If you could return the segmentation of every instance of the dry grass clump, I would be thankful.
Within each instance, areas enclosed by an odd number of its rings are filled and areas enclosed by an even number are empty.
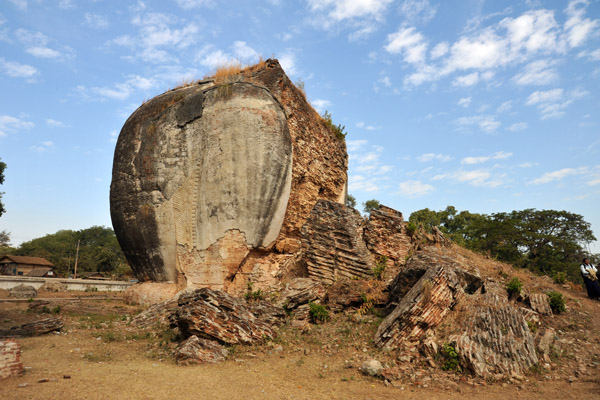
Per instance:
[[[265,67],[266,62],[261,56],[256,64],[249,66],[245,66],[240,63],[242,62],[236,61],[232,62],[222,65],[217,68],[212,76],[205,76],[204,79],[208,79],[210,78],[214,79],[216,84],[226,83],[230,81],[232,77],[243,73],[244,78],[250,78],[253,73]]]

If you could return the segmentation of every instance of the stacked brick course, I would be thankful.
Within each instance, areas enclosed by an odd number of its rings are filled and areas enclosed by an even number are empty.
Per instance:
[[[21,361],[21,348],[20,344],[13,340],[0,340],[0,379],[19,376],[23,375],[23,365]]]

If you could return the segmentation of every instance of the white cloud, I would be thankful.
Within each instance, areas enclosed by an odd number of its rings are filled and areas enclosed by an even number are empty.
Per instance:
[[[558,71],[554,68],[555,62],[548,60],[538,60],[529,64],[518,74],[513,77],[513,81],[518,85],[545,85],[553,83],[558,80]]]
[[[497,113],[501,113],[509,111],[512,107],[512,101],[509,100],[502,103],[497,109]]]
[[[466,157],[461,160],[461,164],[471,165],[476,164],[482,163],[491,160],[498,160],[505,159],[511,157],[513,153],[509,153],[500,151],[488,156],[470,157]]]
[[[463,129],[470,126],[477,126],[482,131],[490,134],[495,132],[502,124],[494,118],[496,117],[489,115],[485,115],[481,116],[461,117],[452,122],[460,128],[458,129]]]
[[[60,128],[64,128],[68,127],[68,125],[60,121],[48,118],[47,120],[46,118],[46,124],[50,127]]]
[[[420,181],[416,180],[410,180],[399,183],[399,194],[411,198],[415,198],[424,196],[431,193],[435,191],[435,189],[432,185],[424,183]]]
[[[438,161],[445,162],[449,161],[453,159],[453,157],[449,155],[440,154],[432,153],[425,153],[417,157],[418,162],[427,162],[435,160]]]
[[[539,163],[526,162],[518,165],[521,168],[530,168],[539,165]]]
[[[403,27],[396,32],[388,35],[387,38],[387,43],[383,48],[389,53],[394,54],[398,54],[402,53],[404,56],[404,60],[409,63],[421,63],[425,60],[427,45],[422,34],[416,31],[414,27],[407,28]]]
[[[92,87],[90,88],[80,85],[76,87],[75,92],[84,99],[89,100],[101,100],[105,99],[122,100],[126,99],[137,90],[147,91],[159,85],[161,83],[155,78],[148,78],[137,75],[129,75],[127,80],[122,83],[117,83],[111,86],[97,87]]]
[[[457,103],[458,105],[466,108],[467,107],[471,104],[472,98],[470,97],[463,97],[465,98],[460,98],[458,102]]]
[[[291,50],[287,50],[287,51],[279,55],[278,59],[282,67],[288,76],[292,76],[297,73],[296,64],[296,56]]]
[[[379,190],[380,188],[372,179],[368,179],[361,175],[349,175],[348,190],[351,191],[357,191],[374,192]]]
[[[86,12],[84,15],[83,26],[87,26],[92,28],[101,30],[106,29],[111,25],[107,17],[97,14]]]
[[[355,125],[359,128],[364,129],[368,131],[372,131],[376,130],[381,129],[381,126],[376,126],[368,125],[362,121],[360,121]]]
[[[434,46],[430,53],[430,58],[435,59],[442,57],[447,54],[449,50],[449,46],[447,42],[441,42]]]
[[[153,12],[143,14],[135,15],[131,22],[134,27],[138,28],[137,36],[123,35],[107,43],[129,48],[132,54],[123,58],[133,60],[140,59],[147,62],[154,63],[178,62],[177,54],[200,41],[200,28],[196,23],[188,22],[184,19],[171,16],[166,14]]]
[[[504,184],[505,175],[492,175],[489,171],[480,169],[478,170],[470,170],[472,171],[461,170],[449,173],[437,175],[432,178],[434,180],[448,180],[459,183],[465,183],[477,187],[486,187],[493,188]]]
[[[399,10],[402,15],[412,23],[420,23],[425,24],[431,20],[435,15],[437,11],[437,6],[431,6],[428,0],[405,0],[401,5]]]
[[[586,57],[593,61],[600,61],[600,48],[598,48],[598,49],[590,51],[581,51],[579,54],[578,52],[578,57]]]
[[[40,143],[41,144],[31,146],[29,150],[35,151],[41,153],[51,150],[54,148],[54,143],[51,141],[44,141]]]
[[[329,100],[321,99],[316,99],[310,102],[313,107],[321,114],[327,109],[327,107],[331,106],[332,104]]]
[[[473,85],[482,79],[490,80],[497,70],[503,70],[510,66],[529,63],[513,80],[520,85],[547,84],[556,80],[558,72],[549,62],[539,60],[540,56],[546,58],[565,54],[569,50],[568,41],[573,45],[580,40],[569,41],[564,38],[564,29],[572,31],[568,24],[564,28],[557,22],[553,10],[530,10],[514,18],[506,17],[497,23],[477,30],[469,30],[453,43],[441,42],[433,46],[428,64],[423,49],[428,45],[428,39],[411,27],[403,27],[395,33],[388,36],[385,47],[388,52],[395,53],[405,52],[405,62],[414,65],[414,70],[405,77],[405,84],[409,86],[435,81],[455,73],[460,73],[459,77],[453,79],[454,85],[465,86]],[[584,20],[580,13],[579,21],[585,21],[586,31],[579,36],[589,37],[597,29],[598,21]],[[412,50],[413,57],[409,57],[408,50]]]
[[[337,22],[349,19],[372,17],[378,19],[386,9],[391,0],[307,0],[312,11],[325,11],[330,18]]]
[[[368,142],[367,140],[350,140],[346,142],[348,152],[350,153],[352,152],[356,152],[365,148]]]
[[[512,132],[517,132],[525,130],[528,128],[528,124],[525,122],[517,122],[519,123],[515,123],[509,126],[507,129],[508,130]]]
[[[258,61],[259,55],[257,51],[250,47],[243,41],[235,41],[233,45],[233,52],[236,58],[241,61],[246,63],[254,61]]]
[[[453,86],[460,86],[467,87],[472,86],[478,83],[479,79],[479,73],[477,72],[473,72],[473,73],[455,78],[453,82]]]
[[[27,10],[28,6],[28,4],[27,0],[8,0],[19,9],[23,11]]]
[[[34,127],[36,125],[32,122],[28,121],[18,118],[7,115],[0,115],[0,136],[5,136],[11,133],[15,133],[21,130],[28,130]]]
[[[564,115],[567,107],[576,100],[577,100],[590,94],[586,91],[579,88],[576,88],[566,93],[562,88],[559,88],[546,91],[536,91],[530,94],[525,104],[531,106],[537,106],[537,107],[541,114],[541,119],[558,118]]]
[[[563,168],[563,169],[546,173],[541,177],[533,180],[531,183],[536,184],[543,184],[561,180],[567,176],[578,175],[585,173],[588,169],[584,167],[578,168]]]
[[[7,75],[11,77],[20,78],[31,78],[39,74],[39,71],[35,67],[25,64],[21,64],[17,62],[10,61],[6,61],[4,58],[0,57],[0,69]]]
[[[350,41],[354,41],[363,39],[375,31],[379,26],[383,18],[388,5],[393,1],[391,0],[308,0],[308,4],[311,11],[313,13],[310,19],[312,25],[320,29],[330,30],[335,28],[348,29],[352,30],[348,37]]]
[[[526,102],[526,105],[535,105],[543,103],[555,102],[563,98],[563,89],[558,88],[546,91],[536,91],[531,93]]]
[[[571,47],[577,47],[582,45],[594,32],[600,24],[599,19],[593,20],[584,17],[586,9],[589,4],[589,0],[572,0],[565,11],[569,17],[565,24],[565,28],[568,42]]]
[[[118,138],[119,132],[116,130],[114,130],[110,132],[109,137],[109,142],[112,143],[116,143]]]
[[[187,10],[201,7],[210,6],[214,5],[212,0],[176,0],[177,4],[182,8]]]
[[[40,32],[31,31],[21,28],[20,28],[15,31],[16,38],[25,46],[25,51],[35,57],[52,59],[67,60],[73,58],[75,53],[74,53],[73,49],[67,46],[63,46],[60,51],[48,45],[53,42],[50,38]]]

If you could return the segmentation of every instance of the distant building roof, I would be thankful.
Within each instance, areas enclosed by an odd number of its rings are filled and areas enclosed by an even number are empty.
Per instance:
[[[36,277],[43,277],[47,274],[52,271],[52,268],[48,267],[36,267],[25,276]]]
[[[0,257],[0,263],[15,262],[13,263],[21,264],[36,265],[43,266],[54,267],[55,265],[49,261],[43,258],[38,257],[20,256],[8,255]]]

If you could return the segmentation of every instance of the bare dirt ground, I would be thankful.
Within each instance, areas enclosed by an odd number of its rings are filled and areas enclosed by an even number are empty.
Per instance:
[[[223,363],[183,367],[176,365],[169,353],[176,345],[171,331],[145,332],[131,326],[127,321],[142,309],[124,304],[119,295],[108,293],[55,293],[39,292],[38,298],[49,298],[47,310],[54,311],[66,324],[61,333],[18,339],[22,346],[22,358],[26,371],[22,377],[6,379],[0,382],[0,399],[187,399],[198,398],[221,399],[507,399],[592,399],[600,396],[600,303],[588,300],[579,286],[558,286],[546,278],[535,277],[502,264],[465,254],[469,262],[482,271],[482,275],[503,277],[519,276],[530,291],[559,290],[566,295],[568,308],[566,313],[543,319],[540,325],[551,326],[557,331],[558,345],[551,362],[533,369],[522,378],[501,381],[483,380],[464,373],[451,373],[411,361],[405,365],[402,378],[391,383],[362,375],[358,368],[365,359],[373,357],[388,365],[398,364],[397,354],[381,352],[371,344],[379,319],[374,315],[359,316],[354,309],[334,315],[331,321],[322,325],[312,325],[309,331],[300,331],[289,325],[283,326],[276,340],[257,346],[231,346],[229,359]],[[28,310],[29,302],[5,302],[8,292],[0,290],[0,330],[48,316]]]

